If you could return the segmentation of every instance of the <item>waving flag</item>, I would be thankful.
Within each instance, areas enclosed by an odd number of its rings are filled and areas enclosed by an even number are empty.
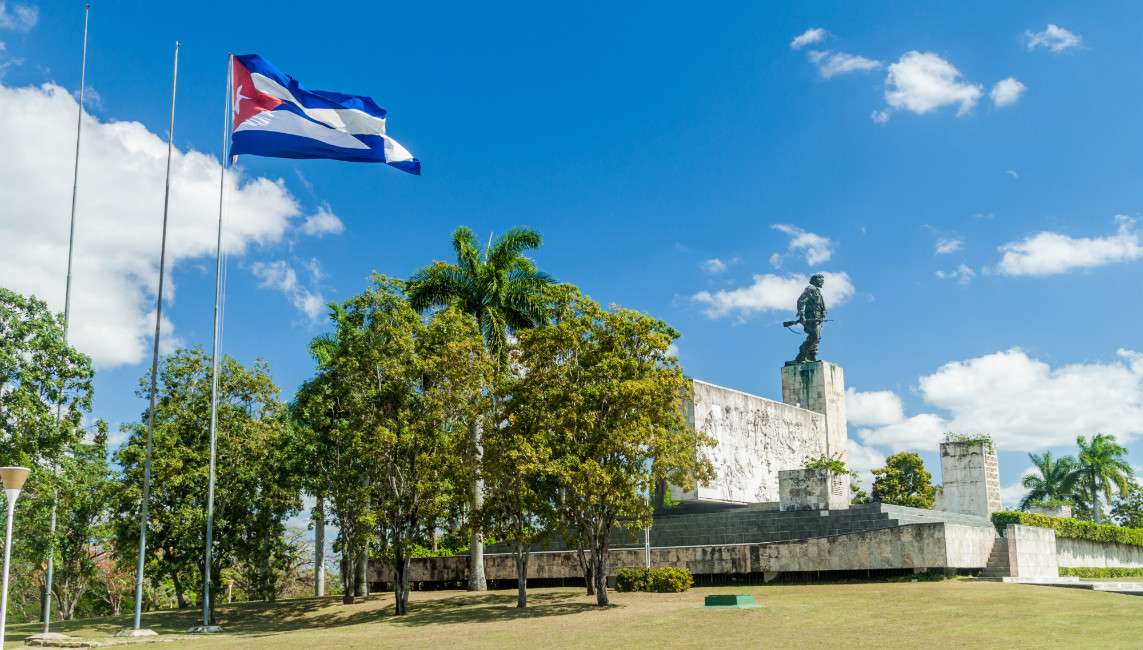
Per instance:
[[[368,97],[325,91],[311,91],[258,55],[237,55],[233,57],[232,93],[233,127],[230,152],[234,155],[244,154],[288,158],[323,158],[357,162],[381,162],[413,174],[420,175],[420,162],[406,149],[386,134],[386,111]]]

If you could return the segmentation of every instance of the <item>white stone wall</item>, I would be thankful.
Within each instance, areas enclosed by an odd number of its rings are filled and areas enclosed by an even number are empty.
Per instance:
[[[692,427],[711,435],[718,444],[705,452],[713,464],[717,477],[713,483],[684,493],[675,487],[670,488],[674,500],[703,500],[750,503],[779,501],[778,471],[801,468],[806,460],[823,455],[826,451],[825,416],[819,413],[693,379],[694,401],[687,408],[687,418]]]
[[[1057,557],[1057,539],[1053,529],[1011,524],[1006,527],[1005,536],[1007,540],[1010,576],[1025,578],[1054,578],[1059,576]]]
[[[941,475],[943,486],[941,505],[944,511],[975,515],[987,518],[1001,508],[998,469],[995,450],[990,444],[949,442],[940,444],[941,466]]]
[[[1056,552],[1059,567],[1139,568],[1143,568],[1143,547],[1059,537],[1056,541]]]
[[[990,526],[975,526],[946,523],[944,527],[945,544],[947,557],[945,566],[952,568],[986,568],[995,541],[998,536],[994,528]]]

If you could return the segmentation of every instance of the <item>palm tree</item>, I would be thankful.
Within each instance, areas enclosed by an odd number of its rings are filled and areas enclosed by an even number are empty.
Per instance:
[[[1075,473],[1076,461],[1072,456],[1066,456],[1053,460],[1050,450],[1040,454],[1029,454],[1030,459],[1039,473],[1039,477],[1031,473],[1023,477],[1022,485],[1029,490],[1020,503],[1020,510],[1026,509],[1030,504],[1040,501],[1068,501],[1073,494],[1078,477]]]
[[[495,358],[501,371],[507,367],[508,340],[514,331],[540,325],[546,318],[545,289],[554,282],[551,277],[539,271],[534,262],[523,254],[540,246],[540,234],[526,228],[513,228],[492,242],[482,252],[472,230],[462,226],[453,231],[452,242],[457,260],[455,264],[437,261],[417,272],[408,283],[408,297],[414,308],[421,311],[455,304],[477,320],[487,349]],[[483,561],[483,540],[479,526],[473,525],[469,589],[482,591],[487,589]],[[482,452],[480,423],[473,423],[470,429],[474,452],[473,465],[477,468],[472,487],[473,510],[478,510],[483,505],[483,481],[478,470]]]
[[[1101,491],[1110,502],[1113,490],[1122,495],[1127,493],[1129,488],[1129,478],[1133,475],[1133,470],[1126,460],[1127,450],[1117,443],[1113,435],[1096,434],[1088,444],[1084,436],[1077,436],[1077,445],[1079,449],[1078,462],[1073,471],[1077,485],[1089,496],[1095,522],[1099,522],[1101,518],[1101,509],[1099,498]]]

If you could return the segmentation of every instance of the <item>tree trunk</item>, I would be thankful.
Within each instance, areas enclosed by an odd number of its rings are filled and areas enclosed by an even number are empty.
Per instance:
[[[605,538],[602,544],[596,544],[596,549],[593,553],[593,575],[595,586],[597,602],[597,606],[609,606],[609,601],[607,587],[607,576],[608,572],[607,553],[607,542]]]
[[[320,495],[316,500],[314,519],[315,532],[314,551],[314,593],[315,597],[322,597],[326,595],[325,579],[326,575],[324,562],[325,538],[325,513],[324,500]]]
[[[178,610],[184,609],[188,606],[183,587],[179,579],[177,571],[172,571],[171,574],[173,586],[175,593]]]
[[[582,548],[577,548],[577,556],[579,560],[585,583],[586,595],[594,595],[595,591],[592,565],[584,549]]]
[[[521,542],[517,542],[516,547],[516,563],[518,588],[517,601],[517,608],[526,608],[527,604],[527,575],[529,556],[528,547]]]
[[[1095,523],[1101,523],[1101,515],[1098,496],[1098,489],[1093,476],[1092,478],[1092,486],[1091,490],[1093,518]]]
[[[484,496],[484,482],[482,478],[481,462],[483,453],[482,444],[482,422],[478,417],[470,424],[469,431],[473,449],[474,480],[472,486],[472,500],[473,504],[472,529],[473,529],[470,552],[470,572],[468,590],[473,591],[487,591],[487,584],[484,563],[484,548],[483,537],[478,520],[478,513],[483,508]]]
[[[368,574],[368,545],[364,545],[357,560],[356,573],[356,583],[355,592],[357,596],[365,597],[369,595]]]
[[[393,562],[394,580],[395,615],[404,615],[408,613],[409,586],[409,575],[410,559],[397,552]]]

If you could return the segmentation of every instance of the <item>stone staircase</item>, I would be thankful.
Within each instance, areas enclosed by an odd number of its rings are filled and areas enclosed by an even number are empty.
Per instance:
[[[997,537],[994,542],[993,547],[985,568],[981,575],[982,577],[995,578],[1004,578],[1011,575],[1008,552],[1008,539],[1001,537]]]
[[[747,505],[715,504],[687,504],[670,508],[655,515],[651,533],[652,547],[697,546],[778,542],[833,536],[864,531],[891,528],[909,524],[944,523],[991,527],[991,523],[984,518],[956,513],[949,513],[877,503],[856,505],[844,510],[779,512],[774,504],[763,503]],[[612,548],[643,547],[643,532],[632,533],[618,529],[613,531],[610,544]],[[542,550],[562,550],[566,548],[557,538],[544,546]],[[498,552],[497,547],[490,547],[489,552]]]

